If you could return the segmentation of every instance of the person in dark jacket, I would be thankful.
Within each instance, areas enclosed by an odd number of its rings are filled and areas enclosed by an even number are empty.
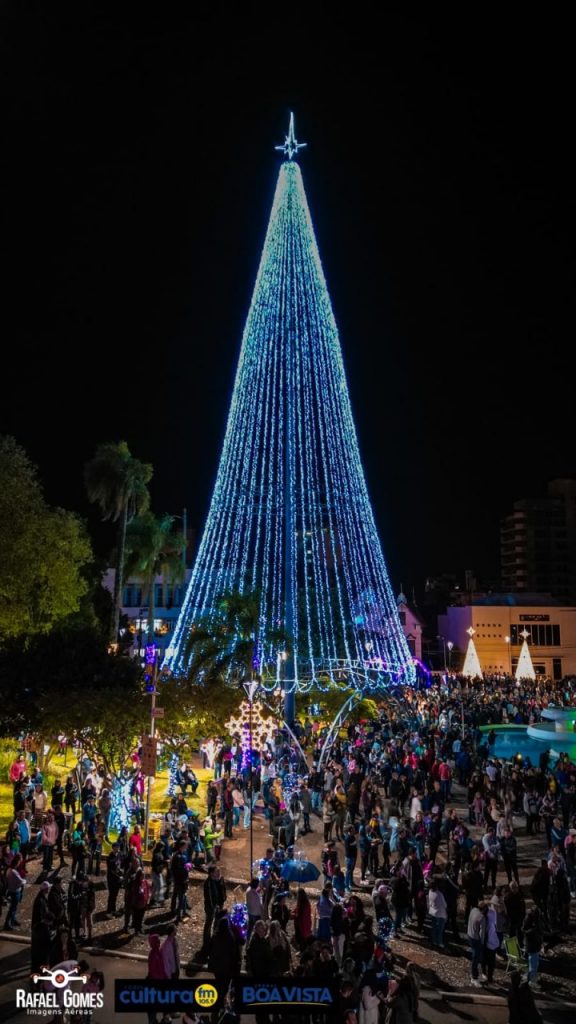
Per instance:
[[[123,873],[120,862],[118,843],[114,842],[111,851],[107,858],[107,887],[108,891],[107,916],[112,918],[116,913],[116,907],[118,895],[123,882]]]
[[[510,884],[508,892],[504,896],[504,902],[508,924],[508,933],[510,937],[517,937],[521,946],[523,945],[523,924],[526,913],[526,906],[523,894],[517,882],[513,880]]]
[[[203,888],[205,918],[203,934],[202,949],[203,953],[207,953],[209,948],[213,922],[218,912],[222,910],[226,902],[226,887],[220,868],[216,863],[208,866],[208,875],[204,883]]]
[[[32,972],[38,971],[49,962],[51,942],[51,930],[54,920],[48,905],[48,894],[51,888],[50,882],[44,881],[41,885],[32,907],[31,932],[31,968]]]
[[[176,915],[177,922],[188,920],[186,891],[188,884],[188,877],[189,873],[186,858],[186,852],[187,844],[186,840],[179,840],[170,862],[171,874],[174,885],[174,891],[172,896],[171,909],[171,913]]]
[[[67,913],[66,902],[62,886],[62,878],[59,876],[55,876],[51,888],[48,892],[47,902],[48,908],[52,916],[55,928],[67,922]]]
[[[521,971],[513,970],[510,976],[510,987],[508,992],[509,1024],[542,1024],[542,1018],[535,1005],[534,998],[528,982],[522,981]]]
[[[537,979],[541,949],[543,944],[543,930],[542,917],[541,913],[537,907],[533,907],[526,916],[524,922],[524,937],[526,954],[528,961],[528,982],[535,982]]]
[[[241,947],[230,926],[227,916],[220,918],[211,939],[208,957],[208,968],[215,976],[215,986],[219,994],[225,995],[228,991],[232,977],[239,973],[241,961]]]
[[[503,835],[500,841],[500,848],[504,866],[508,879],[509,884],[512,880],[513,875],[515,882],[519,884],[519,879],[517,861],[517,841],[509,827],[505,827]]]
[[[76,960],[78,951],[76,942],[73,939],[67,926],[62,926],[57,929],[56,934],[51,943],[49,965],[54,966],[68,960]]]
[[[255,924],[251,937],[246,948],[246,961],[247,967],[252,976],[259,979],[264,979],[270,977],[272,973],[273,959],[271,947],[267,937],[267,927],[265,922],[258,920]]]
[[[550,872],[548,866],[547,861],[543,859],[532,880],[530,888],[530,893],[534,902],[543,914],[547,915],[547,908],[550,885]]]

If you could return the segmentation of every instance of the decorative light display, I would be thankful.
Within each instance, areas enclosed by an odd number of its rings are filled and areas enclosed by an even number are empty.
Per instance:
[[[282,779],[282,784],[283,800],[287,808],[288,807],[293,794],[299,792],[301,778],[297,773],[289,772]]]
[[[172,797],[176,795],[177,791],[178,781],[177,783],[179,760],[178,755],[172,754],[170,758],[168,769],[169,769],[169,776],[167,794]]]
[[[229,915],[230,922],[233,927],[241,937],[244,942],[247,936],[248,920],[248,912],[245,904],[237,903],[233,905]]]
[[[241,768],[247,768],[251,762],[251,751],[260,750],[265,744],[270,734],[273,723],[270,718],[266,719],[262,713],[262,705],[256,701],[252,706],[251,724],[250,720],[250,703],[246,699],[240,706],[238,714],[230,718],[225,724],[226,730],[230,736],[238,735],[240,739],[242,754]],[[250,731],[251,732],[252,744],[250,740]]]
[[[302,144],[295,142],[293,118],[282,150],[289,157],[281,166],[258,274],[246,323],[217,478],[204,532],[166,662],[175,674],[184,671],[187,632],[200,620],[218,619],[218,597],[229,590],[260,593],[260,619],[256,647],[262,685],[271,690],[281,684],[286,692],[339,686],[373,689],[394,681],[414,683],[415,671],[390,585],[362,467],[337,328],[325,280],[299,166],[293,159]],[[280,628],[291,638],[291,656],[284,666],[270,638]]]
[[[462,675],[471,678],[478,677],[482,678],[483,675],[479,659],[473,639],[475,631],[471,626],[467,631],[469,635],[469,641],[462,671]]]
[[[523,679],[529,679],[535,682],[536,675],[527,642],[528,633],[525,629],[521,634],[523,637],[523,642],[515,674],[515,680],[518,682]]]
[[[252,878],[256,878],[260,881],[268,880],[270,876],[270,868],[269,861],[265,858],[261,858],[254,861],[252,865]]]
[[[125,776],[124,774],[120,777],[115,777],[112,786],[111,798],[112,804],[110,813],[109,828],[118,832],[123,827],[129,827],[132,819],[133,808],[133,804],[131,792],[134,779],[133,775]]]

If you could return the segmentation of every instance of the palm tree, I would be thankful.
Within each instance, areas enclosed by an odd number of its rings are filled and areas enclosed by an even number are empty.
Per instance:
[[[111,641],[114,645],[118,639],[119,623],[122,599],[125,547],[127,525],[136,514],[140,514],[148,508],[150,499],[147,486],[153,474],[152,464],[143,463],[133,457],[125,441],[103,443],[98,446],[94,458],[85,466],[85,483],[89,500],[99,506],[103,519],[119,523],[114,593],[114,613],[111,631]]]
[[[228,592],[219,597],[216,609],[197,625],[191,627],[186,642],[184,654],[187,665],[189,679],[217,679],[240,683],[262,674],[262,652],[268,650],[290,650],[290,640],[282,630],[269,630],[262,634],[260,616],[260,595],[255,591],[246,593]]]
[[[162,576],[164,582],[169,584],[183,580],[185,569],[182,553],[187,541],[182,533],[173,531],[174,516],[164,515],[157,518],[151,511],[147,511],[133,519],[128,526],[126,540],[126,574],[136,576],[143,583],[143,600],[148,602],[148,623],[147,630],[148,644],[154,643],[155,597],[155,581],[157,576]]]

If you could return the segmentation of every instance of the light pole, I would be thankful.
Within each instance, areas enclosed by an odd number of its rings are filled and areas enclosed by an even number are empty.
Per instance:
[[[252,724],[252,715],[254,698],[259,687],[259,681],[253,679],[243,684],[249,703],[249,744],[248,767],[249,771],[248,790],[250,805],[250,823],[249,846],[249,855],[250,859],[249,868],[249,881],[252,877],[253,871],[252,867],[254,858],[253,855],[253,770],[252,759],[253,755]]]
[[[451,670],[451,660],[452,650],[454,646],[454,644],[451,640],[447,642],[448,654],[448,667],[449,673]]]
[[[438,640],[442,640],[443,646],[444,668],[445,674],[447,671],[447,666],[446,645],[446,641],[444,636],[438,635],[437,638]]]
[[[146,646],[146,665],[145,674],[150,681],[146,686],[151,695],[151,711],[150,736],[155,746],[155,724],[157,668],[157,660],[155,643]],[[146,854],[148,849],[149,828],[151,801],[151,785],[152,775],[148,773],[147,780],[147,787],[145,821],[144,848],[144,854]]]

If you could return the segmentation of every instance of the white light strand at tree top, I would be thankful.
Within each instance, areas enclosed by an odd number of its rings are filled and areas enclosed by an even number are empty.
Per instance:
[[[327,689],[338,677],[367,690],[398,681],[412,683],[416,677],[413,662],[400,622],[371,506],[361,460],[338,333],[308,207],[294,142],[288,160],[281,165],[264,247],[245,328],[216,483],[190,582],[167,656],[167,666],[177,674],[185,671],[185,643],[190,627],[217,614],[218,597],[228,591],[259,592],[260,624],[256,639],[257,669],[266,688],[280,685],[284,667],[269,637],[274,631],[283,630],[292,637],[290,671],[284,682],[286,690]],[[395,386],[391,380],[383,383],[383,416],[385,425],[385,387]],[[395,503],[400,495],[389,491]]]

